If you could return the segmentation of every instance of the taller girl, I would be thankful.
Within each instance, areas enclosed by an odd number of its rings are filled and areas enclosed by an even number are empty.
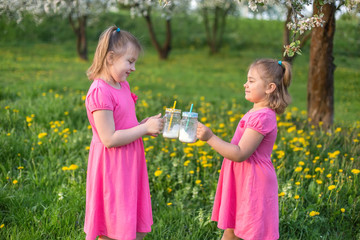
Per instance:
[[[197,137],[206,142],[224,157],[218,183],[211,220],[218,222],[218,227],[225,230],[221,240],[235,239],[255,240],[273,240],[279,238],[278,187],[276,174],[270,158],[277,135],[277,129],[276,114],[282,114],[291,100],[287,90],[291,81],[291,67],[289,63],[268,59],[260,59],[251,64],[247,77],[247,81],[244,85],[245,89],[245,99],[253,103],[253,108],[246,113],[241,120],[230,143],[224,141],[212,133],[210,129],[199,122],[198,127]]]
[[[87,172],[85,230],[87,240],[94,240],[98,235],[100,239],[118,239],[125,240],[142,239],[151,229],[152,221],[152,212],[148,179],[142,136],[146,134],[156,136],[162,128],[163,124],[160,114],[145,119],[139,123],[135,113],[135,105],[137,96],[131,93],[127,78],[135,69],[135,64],[142,49],[137,39],[130,33],[113,26],[108,28],[101,34],[92,65],[87,72],[88,78],[93,81],[87,94],[85,102],[89,121],[92,127],[93,135],[90,147]]]

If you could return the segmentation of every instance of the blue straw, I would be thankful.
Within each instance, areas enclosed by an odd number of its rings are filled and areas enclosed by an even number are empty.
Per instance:
[[[188,117],[185,129],[186,132],[189,122],[189,119]],[[191,113],[193,108],[193,104],[191,104],[190,113]]]

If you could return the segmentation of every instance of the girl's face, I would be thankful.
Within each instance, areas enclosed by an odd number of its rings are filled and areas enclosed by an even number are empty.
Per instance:
[[[123,55],[119,57],[113,57],[113,59],[109,61],[109,72],[111,77],[113,81],[117,82],[121,82],[126,81],[131,72],[135,71],[135,64],[138,58],[138,54],[136,50],[131,46],[128,46],[128,48],[124,55]]]
[[[269,85],[265,83],[265,81],[261,79],[260,75],[256,67],[251,67],[249,70],[247,77],[247,81],[244,85],[245,91],[245,99],[256,104],[263,104],[267,105],[267,94],[269,90]]]

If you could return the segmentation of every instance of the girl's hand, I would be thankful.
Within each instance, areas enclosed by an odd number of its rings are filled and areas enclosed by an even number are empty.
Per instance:
[[[203,124],[199,122],[198,121],[197,130],[197,138],[203,141],[208,141],[214,134],[211,130],[211,129],[207,127]]]
[[[150,118],[148,117],[144,119],[139,123],[142,124],[143,124]]]
[[[161,113],[158,113],[160,114],[144,119],[142,122],[146,125],[147,133],[147,134],[152,136],[156,136],[162,131],[163,127],[163,118],[161,118]]]

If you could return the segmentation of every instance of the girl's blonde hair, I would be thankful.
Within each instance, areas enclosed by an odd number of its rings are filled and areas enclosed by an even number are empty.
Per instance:
[[[129,47],[132,47],[139,55],[142,51],[142,47],[140,43],[137,38],[130,33],[119,28],[115,26],[111,26],[104,31],[100,36],[99,40],[94,56],[93,62],[87,71],[87,75],[90,80],[93,80],[98,77],[100,73],[107,70],[107,63],[106,59],[107,53],[111,51],[114,52],[115,57],[119,57],[124,55]]]
[[[268,94],[269,107],[274,110],[278,114],[282,114],[291,101],[290,95],[288,92],[288,88],[291,84],[292,72],[290,63],[283,61],[279,61],[272,59],[260,59],[253,62],[249,68],[256,67],[260,76],[262,80],[264,80],[266,84],[275,83],[276,89],[272,93]]]

